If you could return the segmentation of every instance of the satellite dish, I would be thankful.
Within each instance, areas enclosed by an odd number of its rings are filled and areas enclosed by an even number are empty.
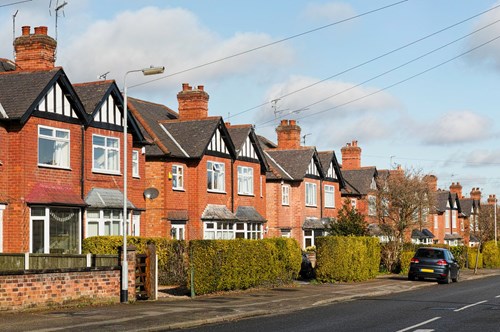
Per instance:
[[[147,199],[154,199],[158,197],[159,193],[159,191],[155,188],[149,188],[144,191],[144,197]]]

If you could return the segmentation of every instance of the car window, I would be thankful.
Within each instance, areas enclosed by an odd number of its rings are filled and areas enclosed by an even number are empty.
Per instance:
[[[423,249],[419,249],[417,252],[416,256],[419,258],[441,259],[444,259],[445,257],[444,252],[439,250]]]

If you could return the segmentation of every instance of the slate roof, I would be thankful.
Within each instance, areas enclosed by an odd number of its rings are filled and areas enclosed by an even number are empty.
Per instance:
[[[455,233],[451,234],[447,233],[446,235],[445,233],[444,239],[447,240],[455,240],[464,239],[457,233]]]
[[[250,137],[250,141],[256,144],[253,144],[256,153],[261,163],[261,167],[265,170],[269,169],[268,168],[267,160],[264,154],[258,138],[253,129],[252,125],[248,124],[242,125],[232,125],[227,128],[228,131],[235,148],[237,151],[242,148],[246,141],[247,137]]]
[[[330,151],[322,151],[318,152],[318,155],[320,162],[325,174],[327,173],[331,162],[333,161],[333,163],[337,177],[338,180],[340,184],[340,189],[344,188],[346,185],[337,159],[334,151]]]
[[[237,221],[237,218],[226,206],[222,205],[208,204],[202,214],[201,219],[204,220],[214,220]]]
[[[448,191],[439,190],[436,194],[436,206],[437,212],[438,212],[442,213],[446,211],[448,202],[449,202],[450,196],[450,192]]]
[[[74,192],[74,187],[67,185],[59,185],[51,183],[37,183],[26,197],[26,202],[33,204],[58,205],[79,206],[85,206],[87,205],[80,196],[78,192]]]
[[[86,198],[85,201],[89,206],[91,208],[100,208],[98,209],[113,208],[117,209],[119,208],[123,208],[123,194],[120,190],[112,189],[96,188],[91,189]],[[127,209],[136,209],[135,205],[127,199]]]
[[[172,210],[167,212],[167,220],[174,221],[188,221],[189,219],[189,215],[187,210]]]
[[[274,149],[278,147],[277,144],[274,143],[263,136],[259,135],[257,135],[260,145],[263,150]]]
[[[97,108],[103,101],[103,96],[106,95],[111,88],[115,81],[106,80],[108,81],[100,81],[74,84],[74,88],[78,95],[84,107],[87,114],[92,115]]]
[[[326,218],[308,217],[306,217],[302,227],[304,229],[325,229],[330,221],[330,219]]]
[[[428,229],[424,229],[421,231],[417,229],[413,229],[412,231],[411,238],[419,239],[423,239],[430,238],[430,239],[434,238],[434,236]]]
[[[471,198],[462,198],[464,199],[460,199],[461,210],[462,214],[466,217],[470,217],[473,206],[473,199]]]
[[[236,217],[239,221],[250,222],[266,222],[266,220],[254,207],[250,206],[239,206],[237,209],[236,213]]]
[[[57,79],[57,74],[63,71],[59,67],[48,71],[39,71],[29,72],[25,71],[19,72],[6,72],[0,73],[0,103],[5,111],[9,119],[13,119],[20,120],[27,112],[31,110],[37,105],[36,101],[42,96],[42,94],[49,84]],[[0,112],[0,119],[5,118]]]
[[[344,179],[346,183],[346,190],[343,191],[343,193],[358,193],[362,195],[367,195],[371,189],[370,188],[372,181],[377,175],[377,171],[375,167],[366,167],[361,169],[351,170],[341,170]]]
[[[266,151],[267,155],[273,159],[268,159],[269,164],[273,170],[273,172],[268,172],[268,178],[273,179],[285,179],[298,181],[304,179],[310,163],[312,159],[316,154],[315,148],[311,147],[307,148],[288,150],[281,150],[275,149]],[[319,166],[319,171],[322,172],[320,164]]]
[[[15,70],[15,64],[11,61],[7,59],[1,58],[0,59],[0,72],[4,72],[11,71]]]

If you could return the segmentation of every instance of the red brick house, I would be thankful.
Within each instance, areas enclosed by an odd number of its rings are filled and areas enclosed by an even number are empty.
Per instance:
[[[194,89],[187,84],[183,84],[183,90],[177,94],[179,105],[178,114],[164,106],[130,98],[130,108],[137,117],[152,145],[146,147],[146,168],[147,186],[158,190],[158,197],[146,202],[147,217],[143,235],[152,236],[171,236],[180,240],[203,239],[263,238],[266,211],[264,186],[266,167],[265,160],[252,127],[248,126],[226,126],[221,117],[208,117],[208,96],[202,85]]]
[[[278,145],[275,145],[266,139],[261,138],[261,143],[265,148],[265,153],[270,167],[266,181],[267,201],[268,234],[272,237],[293,237],[305,248],[315,245],[315,237],[324,235],[328,222],[337,215],[340,204],[340,190],[344,185],[341,173],[333,151],[319,154],[314,147],[305,147],[300,144],[300,135],[301,129],[294,120],[282,120],[280,124],[276,129]]]
[[[123,181],[121,147],[123,132],[121,95],[113,82],[107,82],[106,91],[82,93],[84,103],[62,69],[54,67],[55,40],[48,36],[46,27],[36,27],[33,35],[29,27],[23,27],[23,34],[15,40],[16,62],[14,67],[9,61],[0,73],[0,178],[0,252],[80,253],[81,239],[89,231],[84,219],[88,214],[87,207],[95,207],[89,196],[109,203],[109,199],[102,191],[99,196],[90,194],[94,188],[112,190],[112,198],[119,196]],[[131,117],[129,123],[130,129],[129,140],[136,152],[144,139]],[[103,229],[120,229],[120,219],[105,214],[100,221]],[[133,191],[130,203],[140,210],[144,199]],[[138,169],[144,168],[144,158],[138,158]],[[136,183],[138,192],[142,192],[143,185]],[[116,208],[124,205],[117,203]],[[129,155],[131,161],[134,152]]]

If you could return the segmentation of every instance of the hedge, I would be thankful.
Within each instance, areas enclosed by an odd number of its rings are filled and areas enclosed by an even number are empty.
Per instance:
[[[290,282],[297,277],[300,270],[302,257],[300,248],[295,239],[275,238],[277,239],[253,240],[245,240],[241,239],[231,240],[190,240],[190,261],[193,274],[193,286],[196,294],[205,294],[220,291],[247,289],[252,287],[277,285]]]
[[[485,268],[496,268],[500,267],[500,249],[495,242],[496,241],[488,241],[483,244],[482,249],[483,259],[483,263]]]
[[[412,259],[416,251],[404,251],[401,253],[400,260],[400,274],[404,274],[404,275],[408,274],[410,265],[411,257]]]
[[[380,261],[380,247],[378,238],[370,237],[356,237],[329,236],[325,237],[319,237],[315,239],[317,250],[316,258],[317,262],[316,275],[317,280],[321,282],[333,282],[364,281],[376,277],[379,271]]]

